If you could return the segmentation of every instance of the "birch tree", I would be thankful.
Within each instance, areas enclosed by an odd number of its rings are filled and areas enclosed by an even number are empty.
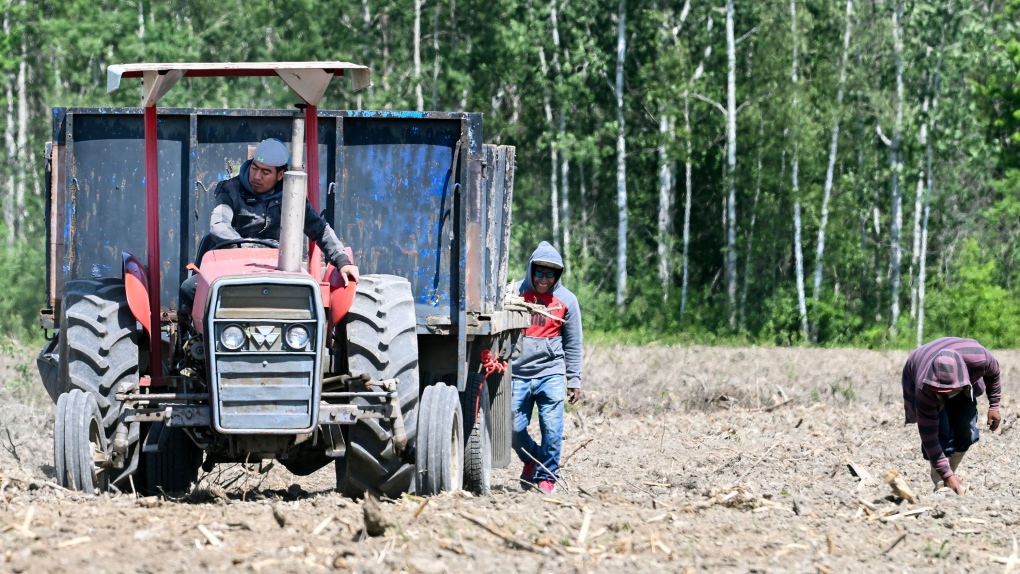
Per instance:
[[[836,109],[831,138],[828,162],[824,185],[821,218],[817,239],[813,292],[813,298],[817,303],[820,299],[820,293],[823,271],[823,260],[825,244],[825,236],[829,213],[828,209],[833,183],[834,170],[837,156],[838,142],[846,77],[846,71],[851,33],[851,16],[853,9],[852,0],[847,0],[843,49],[839,78]],[[817,343],[817,324],[812,339]]]
[[[627,239],[628,221],[627,206],[625,121],[623,92],[624,88],[624,68],[626,52],[625,15],[625,0],[620,0],[617,27],[617,48],[615,92],[618,130],[617,139],[617,168],[616,172],[618,225],[617,250],[617,282],[616,303],[618,315],[622,317],[625,312],[627,277]]]
[[[659,199],[658,222],[657,251],[659,266],[659,278],[664,300],[668,300],[670,272],[669,260],[670,256],[669,239],[672,233],[671,225],[672,215],[672,197],[674,186],[672,179],[672,172],[669,165],[670,161],[667,145],[671,120],[664,110],[660,115],[659,125],[660,129],[658,149],[659,169]]]
[[[801,233],[802,232],[801,207],[798,175],[799,165],[799,147],[798,132],[796,126],[799,119],[798,108],[799,104],[798,93],[798,50],[796,6],[795,1],[791,0],[790,7],[792,38],[792,62],[791,71],[792,93],[792,110],[794,129],[792,135],[793,143],[792,166],[792,189],[794,200],[794,248],[796,271],[796,281],[798,300],[798,307],[801,324],[802,335],[806,341],[808,334],[808,322],[805,298],[803,257]]]
[[[895,336],[900,312],[899,304],[901,251],[902,207],[902,196],[899,185],[899,177],[902,172],[902,155],[903,105],[904,94],[903,75],[902,0],[895,0],[892,31],[894,42],[895,73],[896,79],[895,108],[895,121],[893,137],[890,144],[891,190],[891,229],[890,233],[891,251],[890,277],[891,291],[891,310],[890,331]]]
[[[5,111],[4,134],[6,153],[7,158],[17,158],[17,147],[14,129],[15,124],[13,79],[10,74],[5,74],[5,96],[7,105]],[[16,231],[16,190],[18,186],[17,171],[11,170],[12,185],[4,187],[6,192],[2,198],[3,216],[7,234],[6,241],[9,246],[14,243]],[[11,33],[10,10],[4,11],[3,29],[5,37],[9,37]]]
[[[737,271],[736,226],[736,192],[735,188],[736,170],[736,113],[736,44],[734,36],[734,0],[727,0],[726,9],[726,27],[728,67],[727,82],[727,185],[728,192],[726,217],[727,221],[727,239],[726,280],[729,309],[729,326],[732,331],[736,325],[736,293]]]
[[[416,103],[418,111],[424,111],[424,101],[421,80],[421,16],[423,0],[414,0],[414,7],[415,13],[413,35],[413,58],[415,89]]]
[[[550,209],[552,224],[553,245],[557,250],[561,250],[560,240],[559,191],[558,173],[559,167],[558,148],[555,142],[551,141],[549,145],[550,167]],[[540,65],[542,90],[543,95],[542,104],[549,133],[554,133],[555,127],[550,90],[546,80],[549,74],[549,69],[543,45],[539,41],[538,46],[538,53]],[[537,26],[531,1],[529,0],[528,6],[533,26]]]
[[[553,66],[556,77],[557,92],[559,103],[559,112],[557,136],[557,140],[561,146],[566,144],[566,107],[564,91],[564,82],[563,63],[569,64],[567,51],[563,50],[561,59],[561,45],[559,29],[559,13],[557,0],[551,0],[550,7],[550,19],[552,27],[553,53]],[[569,178],[570,164],[568,155],[565,149],[561,148],[560,153],[560,198],[561,204],[552,206],[554,210],[559,209],[562,225],[562,249],[561,254],[564,261],[564,273],[569,276],[571,272],[570,257],[570,215],[569,192]]]
[[[926,167],[924,174],[926,182],[919,254],[919,265],[917,295],[918,312],[917,317],[916,346],[922,346],[924,337],[926,274],[926,256],[928,244],[930,205],[933,188],[933,141],[935,134],[935,127],[945,42],[945,29],[943,29],[938,51],[938,56],[931,86],[931,107],[927,114],[927,126],[926,137],[924,142]],[[949,17],[953,15],[951,0],[947,6]]]
[[[29,161],[28,142],[28,123],[29,125],[27,78],[28,73],[27,66],[28,55],[27,44],[27,36],[24,23],[20,27],[20,58],[16,81],[17,119],[17,130],[15,176],[15,186],[13,232],[14,240],[24,239],[25,197],[28,175],[34,171]],[[20,0],[20,14],[23,19],[26,13],[26,0]]]

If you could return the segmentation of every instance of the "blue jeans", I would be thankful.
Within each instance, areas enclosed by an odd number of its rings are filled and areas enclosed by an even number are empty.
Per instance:
[[[947,458],[958,452],[966,452],[972,444],[978,442],[979,438],[977,402],[965,392],[946,400],[944,408],[939,412],[939,427],[938,438],[944,453]],[[925,459],[929,458],[922,448],[922,453]]]
[[[563,375],[552,375],[547,377],[532,379],[523,379],[513,378],[512,402],[514,419],[512,441],[513,447],[524,464],[538,460],[545,468],[538,467],[535,476],[536,481],[546,480],[555,481],[562,447],[564,404],[566,392],[565,379]],[[535,404],[538,408],[542,443],[538,446],[527,431]]]

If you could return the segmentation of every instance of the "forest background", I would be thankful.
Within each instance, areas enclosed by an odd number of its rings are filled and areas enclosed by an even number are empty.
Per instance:
[[[346,82],[333,82],[323,109],[404,109],[484,112],[486,142],[517,145],[512,268],[518,278],[538,241],[554,242],[567,260],[566,282],[580,297],[588,338],[614,341],[901,347],[949,334],[974,337],[993,348],[1020,346],[1020,159],[1019,0],[714,0],[133,0],[4,0],[0,58],[0,121],[4,159],[0,164],[0,277],[0,334],[24,341],[38,340],[44,281],[43,179],[52,106],[137,106],[134,89],[105,94],[107,65],[128,62],[346,60],[372,67],[375,86],[352,94]],[[169,107],[290,107],[293,97],[279,81],[185,81],[160,102]]]

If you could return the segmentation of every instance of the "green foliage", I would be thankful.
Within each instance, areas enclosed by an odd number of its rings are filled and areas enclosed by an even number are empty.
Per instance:
[[[955,271],[945,284],[931,294],[929,301],[928,326],[929,339],[950,335],[975,338],[991,348],[1014,348],[1020,339],[1020,305],[1015,294],[1000,286],[1001,272],[998,262],[987,255],[975,240],[967,240],[957,260]]]
[[[43,250],[37,242],[25,240],[0,250],[0,276],[5,278],[5,285],[0,291],[0,334],[33,344],[40,344],[43,335],[39,325],[39,310],[46,307],[45,294],[45,271],[46,267]],[[0,228],[0,236],[4,234]]]
[[[617,195],[616,37],[619,0],[525,1],[418,3],[407,0],[97,0],[43,0],[8,5],[9,32],[0,36],[0,75],[2,107],[17,114],[16,77],[23,62],[28,71],[28,150],[32,152],[19,236],[0,256],[0,271],[10,278],[0,295],[0,335],[38,339],[37,310],[44,305],[43,196],[32,189],[45,176],[41,152],[50,134],[49,106],[135,106],[139,97],[134,80],[112,94],[105,94],[107,65],[141,61],[271,61],[335,59],[364,63],[373,69],[374,88],[353,95],[344,81],[331,84],[323,108],[416,109],[420,91],[425,109],[477,111],[485,114],[484,141],[517,146],[510,277],[518,277],[538,241],[559,242],[572,267],[567,285],[580,297],[588,340],[667,344],[676,343],[913,347],[917,324],[907,310],[916,294],[920,260],[914,258],[917,183],[931,142],[933,174],[927,250],[926,340],[942,334],[974,336],[994,347],[1020,343],[1015,294],[1020,276],[1020,86],[1020,46],[1014,28],[1020,0],[997,3],[915,1],[904,5],[902,166],[892,168],[884,137],[892,137],[898,108],[891,16],[896,3],[855,3],[844,101],[837,103],[846,4],[797,0],[799,83],[792,85],[790,3],[777,0],[736,3],[736,229],[738,296],[748,290],[734,326],[725,277],[726,144],[727,54],[724,9],[709,3],[627,3],[624,112],[626,145],[628,292],[623,310],[616,305]],[[277,79],[210,80],[186,78],[160,102],[164,106],[289,108],[296,99]],[[793,252],[792,158],[797,145],[807,311],[811,333],[802,333]],[[900,319],[891,330],[892,173],[900,175],[902,204]],[[841,122],[818,301],[811,296],[832,127]],[[664,166],[673,183],[667,238],[668,277],[659,280],[659,184]],[[687,161],[691,170],[687,300],[682,310],[683,225]],[[571,239],[553,238],[553,170],[570,207],[554,206]],[[20,162],[8,146],[0,177],[13,181]],[[18,138],[17,119],[0,115],[5,140]],[[415,6],[422,7],[417,68],[414,42]],[[11,214],[12,189],[4,188],[0,204]]]

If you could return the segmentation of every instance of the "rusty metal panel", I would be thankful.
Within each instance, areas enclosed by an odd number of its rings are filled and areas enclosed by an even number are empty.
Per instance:
[[[482,312],[484,305],[483,300],[487,275],[484,264],[484,251],[488,220],[486,216],[487,208],[482,178],[483,151],[480,146],[476,149],[466,145],[467,160],[464,165],[464,173],[462,190],[465,201],[465,212],[466,220],[464,228],[465,254],[465,274],[464,281],[465,303],[464,308],[470,312]],[[481,117],[477,113],[465,121],[466,141],[481,140]]]
[[[64,234],[62,233],[64,217],[65,183],[66,147],[61,143],[53,143],[50,149],[50,156],[48,164],[50,169],[50,176],[47,180],[46,207],[47,266],[48,290],[47,305],[52,309],[62,299],[63,272]]]
[[[514,155],[515,147],[509,146],[485,145],[485,175],[482,186],[486,200],[486,219],[488,223],[485,236],[485,312],[490,314],[502,309],[503,289],[507,275],[510,220],[513,185]]]
[[[498,262],[496,266],[496,272],[492,280],[499,290],[505,287],[508,280],[508,267],[512,218],[512,206],[516,160],[514,146],[499,146],[502,152],[499,156],[501,161],[497,166],[502,178],[502,186],[497,188],[498,192],[495,196],[498,201],[497,211],[500,215],[499,225],[495,227],[494,233],[498,238]],[[502,308],[502,294],[498,295],[497,308]]]

